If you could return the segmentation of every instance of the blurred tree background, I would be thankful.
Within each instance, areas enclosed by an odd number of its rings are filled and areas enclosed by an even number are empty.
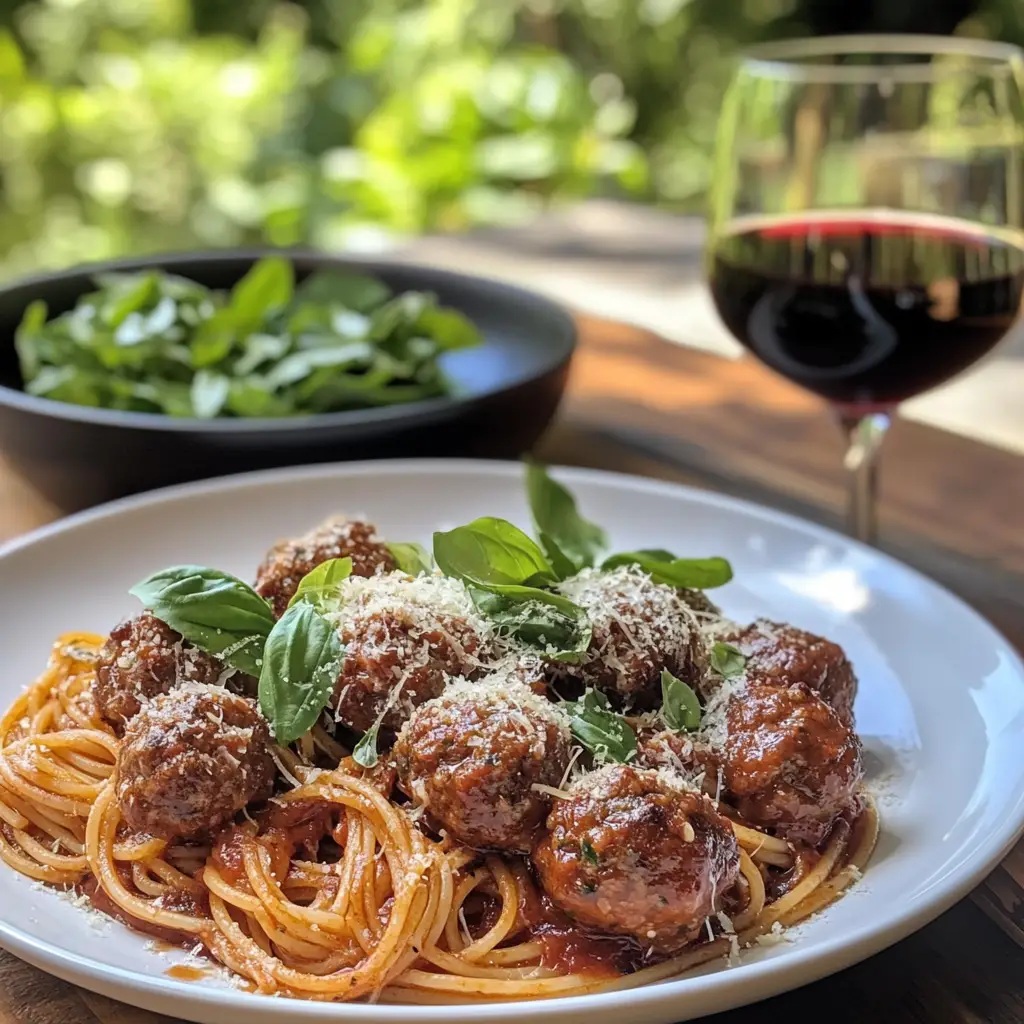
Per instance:
[[[679,210],[700,209],[710,170],[710,151],[731,52],[755,40],[840,31],[925,31],[1024,41],[1024,6],[1017,0],[669,0],[164,0],[0,0],[0,275],[135,252],[267,242],[332,248],[373,246],[383,236],[522,220],[550,202],[597,194],[625,196]]]

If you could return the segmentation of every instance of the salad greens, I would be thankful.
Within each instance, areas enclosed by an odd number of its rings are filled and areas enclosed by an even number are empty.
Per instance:
[[[411,291],[396,295],[376,278],[338,270],[319,271],[296,286],[291,262],[278,256],[259,260],[229,293],[159,270],[97,274],[97,290],[81,297],[74,308],[49,320],[46,304],[38,300],[28,306],[14,338],[27,393],[80,405],[208,419],[219,417],[282,417],[408,402],[443,395],[452,389],[437,360],[445,352],[478,345],[482,339],[476,327],[458,311],[440,307],[432,294]]]

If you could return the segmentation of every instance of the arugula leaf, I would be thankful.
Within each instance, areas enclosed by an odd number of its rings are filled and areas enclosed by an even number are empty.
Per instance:
[[[611,761],[625,763],[636,757],[637,748],[636,735],[624,717],[611,711],[607,697],[598,690],[588,688],[580,700],[573,702],[565,702],[563,706],[570,716],[570,727],[573,735],[584,748],[590,751],[598,761]]]
[[[267,637],[259,679],[258,693],[261,710],[268,721],[277,743],[286,745],[300,738],[315,724],[332,693],[344,662],[344,649],[337,631],[309,602],[301,601],[288,608]]]
[[[414,576],[424,573],[429,575],[433,570],[433,562],[430,555],[422,545],[414,542],[390,542],[386,545],[400,570]]]
[[[563,486],[551,478],[543,465],[526,461],[526,481],[528,498],[534,523],[543,548],[562,579],[585,567],[593,565],[599,552],[607,546],[607,539],[603,529],[579,516],[574,496]]]
[[[479,611],[492,621],[499,633],[514,636],[522,642],[544,653],[549,659],[566,663],[578,663],[589,649],[592,639],[592,626],[586,611],[563,596],[536,588],[505,586],[483,589],[470,585],[470,595]]]
[[[698,697],[690,687],[667,670],[663,670],[661,674],[662,702],[661,715],[667,726],[675,731],[694,731],[699,728],[702,714]]]
[[[545,555],[533,540],[512,524],[500,518],[484,517],[447,532],[435,532],[433,536],[434,559],[442,572],[485,588],[491,588],[497,585],[530,585],[555,582],[555,574]]]
[[[301,601],[310,602],[318,613],[323,614],[337,611],[340,604],[340,596],[341,584],[350,577],[352,569],[352,557],[330,559],[318,565],[302,578],[295,593],[289,602],[290,607]]]
[[[214,569],[191,565],[169,567],[151,575],[133,586],[129,592],[140,600],[145,608],[202,650],[219,657],[235,668],[252,675],[259,675],[264,643],[274,627],[274,619],[269,604],[246,584],[229,574]]]
[[[670,553],[660,550],[640,550],[612,555],[602,563],[601,568],[606,571],[623,565],[636,564],[657,582],[680,588],[705,590],[724,585],[733,578],[731,564],[725,558],[713,557],[700,559],[664,558]]]
[[[713,645],[710,659],[711,667],[718,673],[726,678],[742,674],[746,664],[746,657],[739,649],[732,645],[724,642],[717,642]]]

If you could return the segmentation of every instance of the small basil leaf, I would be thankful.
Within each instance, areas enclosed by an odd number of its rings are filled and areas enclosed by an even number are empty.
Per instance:
[[[48,312],[47,303],[42,300],[35,300],[28,305],[15,332],[15,345],[23,378],[26,383],[38,373],[41,361],[37,345],[38,336],[46,323]]]
[[[661,674],[662,700],[661,716],[668,727],[675,731],[694,731],[699,728],[701,720],[701,708],[697,696],[690,687],[667,670],[663,670]]]
[[[592,639],[592,627],[586,611],[562,596],[535,588],[516,586],[493,587],[486,590],[470,585],[470,595],[479,611],[492,622],[499,633],[513,636],[552,660],[568,663],[578,663],[589,649]]]
[[[227,401],[231,386],[229,379],[222,374],[205,369],[197,371],[190,388],[190,397],[193,414],[199,419],[211,419],[218,416]]]
[[[259,675],[264,643],[274,626],[273,615],[267,602],[240,580],[218,570],[197,566],[184,565],[169,567],[151,575],[131,588],[130,593],[141,601],[145,608],[202,650],[219,657],[235,668],[253,675]]]
[[[607,699],[600,691],[588,688],[580,700],[563,705],[570,716],[570,725],[573,736],[600,761],[628,762],[636,756],[637,748],[636,736],[626,719],[611,710]]]
[[[727,584],[733,577],[731,565],[726,559],[719,557],[697,559],[675,558],[668,560],[658,557],[669,553],[662,551],[635,551],[612,555],[603,562],[601,568],[607,570],[624,565],[635,564],[649,574],[654,581],[679,588],[706,590]]]
[[[379,718],[363,735],[353,750],[352,755],[356,763],[366,768],[372,768],[378,762],[378,752],[377,748],[379,727],[381,723]]]
[[[439,568],[447,575],[487,588],[497,585],[530,585],[541,582],[555,582],[552,566],[536,543],[514,525],[502,519],[484,517],[450,531],[434,533],[433,542],[434,558]]]
[[[594,564],[597,556],[607,545],[607,539],[603,530],[579,515],[575,499],[565,487],[550,477],[545,467],[529,461],[526,465],[526,481],[528,498],[535,526],[548,556],[558,569],[559,555],[570,561],[575,571]],[[571,573],[559,573],[563,579]]]
[[[330,559],[318,565],[302,578],[295,593],[289,603],[289,608],[302,600],[309,603],[321,614],[337,611],[340,604],[340,593],[341,585],[351,574],[353,560],[349,557]]]
[[[581,859],[593,866],[599,866],[599,857],[588,839],[584,838],[580,845]]]
[[[310,603],[302,601],[289,607],[267,637],[259,679],[258,693],[260,706],[278,743],[284,746],[302,737],[316,722],[332,693],[344,660],[344,649],[337,631]]]
[[[416,331],[435,342],[438,348],[443,351],[450,351],[473,347],[481,343],[481,333],[474,323],[461,313],[454,309],[428,306],[420,313],[415,326]]]
[[[712,669],[726,678],[742,674],[746,664],[746,658],[739,649],[729,643],[717,642],[713,645],[710,660]]]
[[[303,303],[341,306],[360,313],[366,313],[380,306],[391,297],[391,289],[378,279],[359,274],[340,271],[319,271],[308,278],[298,287],[298,299]]]
[[[225,309],[218,311],[199,325],[190,342],[190,349],[193,365],[197,368],[211,366],[222,360],[232,351],[236,337],[235,323],[230,311]]]
[[[255,263],[242,279],[232,289],[230,303],[231,314],[238,331],[244,335],[258,329],[269,315],[285,308],[291,301],[294,289],[294,276],[291,262],[279,257],[267,257]]]
[[[386,545],[400,570],[410,575],[416,576],[422,573],[429,574],[433,571],[433,563],[430,555],[422,545],[414,542],[391,542]]]

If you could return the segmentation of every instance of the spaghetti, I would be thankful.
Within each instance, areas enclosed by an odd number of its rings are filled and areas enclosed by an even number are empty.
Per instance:
[[[595,941],[549,916],[526,858],[477,852],[426,836],[408,807],[392,801],[372,775],[357,766],[336,741],[317,726],[292,750],[277,748],[281,776],[295,785],[272,799],[267,811],[230,825],[210,843],[173,841],[131,832],[123,822],[112,782],[120,741],[100,716],[91,688],[103,636],[69,632],[58,639],[44,674],[15,701],[0,721],[0,856],[10,867],[41,882],[92,894],[93,902],[132,926],[203,950],[259,991],[315,1000],[377,999],[419,1003],[543,998],[630,987],[673,977],[817,913],[840,896],[868,862],[878,831],[877,813],[866,797],[857,816],[839,819],[816,856],[796,858],[791,844],[740,822],[732,822],[740,853],[740,878],[728,895],[733,914],[708,918],[705,939],[658,963],[639,957],[626,973],[595,953]],[[328,753],[340,767],[325,771],[310,764],[315,749]]]

